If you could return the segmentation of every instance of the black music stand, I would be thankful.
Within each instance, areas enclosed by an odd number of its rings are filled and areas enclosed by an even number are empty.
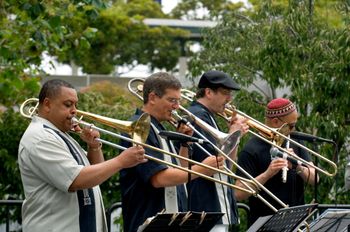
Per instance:
[[[350,226],[350,210],[348,209],[328,209],[320,215],[315,221],[310,224],[310,231],[315,232],[347,232]]]
[[[312,211],[316,208],[317,204],[306,204],[308,205],[295,206],[293,207],[283,208],[277,211],[275,214],[259,218],[248,230],[248,232],[260,232],[264,231],[273,232],[292,232],[310,215]]]
[[[163,231],[172,232],[207,232],[211,230],[216,224],[224,214],[220,212],[196,212],[188,211],[190,212],[168,213],[159,213],[155,216],[146,220],[143,225],[138,228],[138,232],[159,232]]]

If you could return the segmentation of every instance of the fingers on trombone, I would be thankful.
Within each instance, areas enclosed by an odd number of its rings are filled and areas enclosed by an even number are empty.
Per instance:
[[[70,129],[76,133],[81,134],[83,131],[79,125],[78,123],[74,123],[73,125],[72,123],[72,128]]]
[[[135,146],[137,150],[136,152],[137,154],[137,160],[141,163],[143,163],[147,161],[147,158],[145,156],[145,152],[144,148],[140,145],[137,145]]]
[[[225,158],[222,156],[218,156],[217,159],[218,168],[222,170],[225,168]]]
[[[224,169],[224,165],[225,159],[223,156],[211,156],[207,157],[204,161],[204,163],[208,164],[208,165],[213,167],[215,168]]]

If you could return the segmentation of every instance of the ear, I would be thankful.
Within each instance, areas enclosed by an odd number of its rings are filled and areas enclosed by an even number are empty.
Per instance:
[[[155,104],[155,101],[158,96],[153,92],[151,92],[150,94],[149,92],[148,101],[150,103]]]
[[[209,98],[211,98],[212,94],[212,92],[210,88],[205,88],[205,96]]]
[[[45,111],[43,112],[49,112],[51,108],[51,102],[49,98],[45,98],[42,105],[43,107],[41,108]]]

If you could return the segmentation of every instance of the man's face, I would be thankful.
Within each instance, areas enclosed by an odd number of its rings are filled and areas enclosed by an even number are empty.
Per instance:
[[[272,127],[279,128],[285,124],[287,124],[289,131],[294,131],[295,129],[296,124],[298,119],[298,114],[296,110],[291,113],[285,116],[281,117],[277,117],[273,119],[274,126]]]
[[[232,90],[220,87],[215,91],[210,89],[211,93],[210,96],[211,96],[210,100],[210,104],[209,108],[212,112],[217,113],[223,113],[225,108],[225,105],[231,101],[232,99],[233,93],[232,95]]]
[[[55,125],[58,129],[64,132],[69,131],[72,127],[72,123],[71,119],[76,115],[76,107],[78,100],[77,94],[75,89],[70,88],[66,87],[61,87],[60,95],[59,93],[58,96],[51,98],[46,98],[44,101],[44,106],[45,118]]]
[[[172,111],[178,109],[181,97],[181,93],[179,88],[178,90],[172,89],[167,89],[162,97],[155,95],[153,99],[153,110],[152,115],[159,121],[168,121],[172,119]]]

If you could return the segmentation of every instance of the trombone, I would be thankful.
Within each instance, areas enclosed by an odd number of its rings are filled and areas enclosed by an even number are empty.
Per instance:
[[[178,155],[156,147],[143,143],[146,141],[150,127],[150,117],[148,114],[144,114],[135,122],[118,120],[83,111],[77,110],[77,115],[83,116],[79,119],[73,117],[71,121],[75,124],[80,124],[117,138],[122,139],[131,143],[139,145],[161,153],[175,157],[216,172],[231,176],[234,178],[249,182],[253,185],[252,181],[247,179],[210,166]],[[212,177],[186,168],[163,160],[149,155],[145,154],[146,158],[181,170],[201,177],[227,186],[233,188],[255,195],[256,191],[251,191],[236,185],[216,179]],[[38,98],[31,98],[23,102],[20,108],[21,115],[27,118],[32,118],[37,111],[38,103]],[[134,139],[97,127],[92,124],[81,120],[84,116],[98,122],[109,126],[127,133],[132,136]],[[127,148],[121,146],[99,138],[95,139],[102,143],[124,150]],[[35,102],[35,106],[29,106]]]
[[[286,153],[293,158],[305,165],[311,167],[320,172],[328,176],[332,177],[336,175],[337,171],[337,166],[335,163],[303,145],[293,140],[287,136],[291,132],[287,124],[282,125],[282,127],[275,129],[276,128],[271,128],[255,119],[246,114],[241,111],[237,110],[233,105],[226,105],[225,109],[224,114],[217,114],[222,117],[227,121],[231,120],[225,115],[233,116],[237,114],[248,119],[247,124],[252,128],[259,130],[260,134],[256,133],[250,129],[249,132],[275,147],[276,147]],[[299,147],[309,152],[315,156],[328,163],[334,170],[333,172],[329,172],[320,168],[315,165],[311,164],[305,160],[293,153],[289,151],[281,146],[284,140],[289,141]],[[191,91],[186,89],[181,89],[181,96],[187,100],[192,102],[195,95],[195,93]]]
[[[198,135],[209,143],[219,154],[223,156],[227,159],[233,164],[243,173],[250,179],[249,182],[253,181],[254,185],[258,188],[262,189],[282,206],[285,208],[288,206],[278,198],[263,185],[259,182],[241,167],[233,160],[221,149],[210,141],[203,135],[197,130],[195,128],[191,123],[188,122],[185,124],[195,131]],[[216,129],[212,127],[208,124],[196,116],[180,105],[179,108],[184,112],[200,127],[208,132],[221,144],[224,143],[221,141],[226,139],[228,142],[231,135],[237,139],[234,143],[236,147],[240,132],[238,136],[233,133],[228,135],[220,136],[225,133],[223,133]],[[129,81],[128,86],[129,91],[141,100],[143,100],[142,96],[144,79],[135,78]],[[256,194],[255,196],[261,200],[275,212],[277,212],[277,209],[264,199],[260,194]],[[175,110],[172,115],[178,119],[182,119],[182,117],[178,115]],[[209,155],[211,155],[203,147],[196,143],[197,146]],[[252,191],[254,191],[246,182],[242,181],[245,186]],[[234,173],[230,170],[226,168],[225,169],[232,174]],[[230,150],[231,152],[234,148]],[[219,136],[216,135],[219,134]]]

